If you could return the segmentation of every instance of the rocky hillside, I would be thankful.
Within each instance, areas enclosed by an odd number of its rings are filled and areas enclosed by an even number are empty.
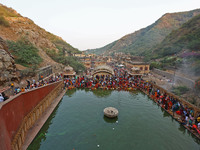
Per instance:
[[[49,51],[53,51],[57,53],[64,50],[66,54],[77,53],[81,52],[78,49],[74,48],[69,44],[67,43],[61,38],[46,31],[42,28],[38,26],[31,20],[27,18],[22,16],[12,9],[0,4],[0,37],[7,41],[13,41],[15,42],[22,39],[26,39],[28,41],[39,50],[38,54],[42,59],[41,64],[40,62],[39,67],[44,67],[42,66],[50,65],[54,66],[54,69],[58,70],[63,67],[62,66],[51,59],[46,53],[47,49]],[[16,57],[15,55],[12,56]]]
[[[155,58],[157,57],[157,58],[161,57],[168,56],[185,52],[200,52],[200,15],[197,15],[187,22],[182,25],[179,29],[173,31],[159,44],[155,46],[152,50]]]
[[[164,15],[154,23],[151,25],[147,27],[135,32],[125,36],[118,40],[112,43],[107,45],[104,47],[92,50],[88,50],[87,53],[103,54],[110,54],[113,52],[120,52],[129,53],[133,55],[143,55],[144,52],[149,51],[150,51],[152,47],[161,42],[171,31],[179,28],[182,24],[186,22],[193,17],[199,14],[200,14],[200,9],[196,9],[191,11],[175,13],[168,13]]]
[[[160,65],[156,67],[159,67],[164,68],[168,67],[172,67],[176,66],[176,68],[180,70],[181,69],[184,74],[189,74],[191,79],[191,76],[195,75],[195,76],[199,77],[200,73],[200,15],[197,15],[187,22],[182,25],[179,29],[173,31],[159,44],[152,48],[151,53],[147,53],[146,57],[147,57],[151,60],[156,60]]]
[[[8,48],[5,41],[1,38],[0,39],[0,71],[1,69],[0,76],[0,86],[4,84],[5,82],[18,80],[16,73],[16,66],[14,60],[14,59],[10,53],[8,52]]]

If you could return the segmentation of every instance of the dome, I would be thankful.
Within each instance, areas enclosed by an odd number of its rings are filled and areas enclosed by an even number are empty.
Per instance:
[[[73,68],[72,67],[68,65],[69,66],[67,66],[63,69],[66,71],[73,71]]]

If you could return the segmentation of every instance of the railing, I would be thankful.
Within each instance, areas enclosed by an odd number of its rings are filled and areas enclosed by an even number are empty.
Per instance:
[[[13,140],[12,141],[12,149],[15,150],[20,150],[25,139],[24,139],[27,132],[34,124],[40,117],[56,97],[60,94],[63,89],[63,84],[64,83],[60,82],[57,87],[56,87],[41,101],[39,103],[34,109],[25,116],[18,131],[17,132]]]

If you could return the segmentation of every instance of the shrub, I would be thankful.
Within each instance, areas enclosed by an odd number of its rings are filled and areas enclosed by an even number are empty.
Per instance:
[[[15,57],[16,64],[17,63],[27,67],[34,67],[38,65],[42,62],[42,58],[38,55],[38,51],[39,51],[31,42],[26,39],[21,39],[15,42],[13,41],[7,41],[7,42],[9,49],[11,52]]]
[[[68,66],[66,65],[70,65],[77,73],[84,71],[85,71],[85,68],[83,64],[79,62],[78,61],[75,57],[71,56],[64,56],[62,50],[60,50],[57,54],[56,52],[53,48],[53,50],[47,49],[45,50],[48,55],[55,61],[59,63],[63,63],[61,64]]]
[[[172,92],[177,95],[179,96],[186,93],[188,90],[189,92],[189,88],[185,86],[180,86],[176,87],[173,87]]]
[[[150,69],[157,68],[157,69],[161,69],[162,67],[161,63],[159,62],[151,62],[150,67]]]
[[[195,87],[196,89],[200,90],[200,77],[199,79],[195,81]]]
[[[16,13],[16,11],[11,8],[5,7],[7,6],[0,5],[0,16],[13,17],[20,17],[21,15]]]
[[[0,16],[0,25],[7,27],[9,27],[10,26],[8,21],[6,20],[5,19],[3,16]]]

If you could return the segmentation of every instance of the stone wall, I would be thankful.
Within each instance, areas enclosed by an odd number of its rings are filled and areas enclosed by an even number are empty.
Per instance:
[[[49,65],[45,67],[43,67],[38,69],[37,74],[37,80],[41,80],[47,77],[53,73],[52,68],[52,67],[53,66]],[[42,75],[43,77],[44,78],[41,77]]]
[[[1,103],[0,106],[0,143],[2,149],[12,149],[17,150],[21,149],[21,147],[24,141],[25,136],[27,132],[33,125],[36,121],[42,114],[57,96],[62,92],[63,88],[63,83],[64,82],[60,81],[59,82],[53,83],[49,85],[45,86],[26,92],[21,93],[13,98]]]

